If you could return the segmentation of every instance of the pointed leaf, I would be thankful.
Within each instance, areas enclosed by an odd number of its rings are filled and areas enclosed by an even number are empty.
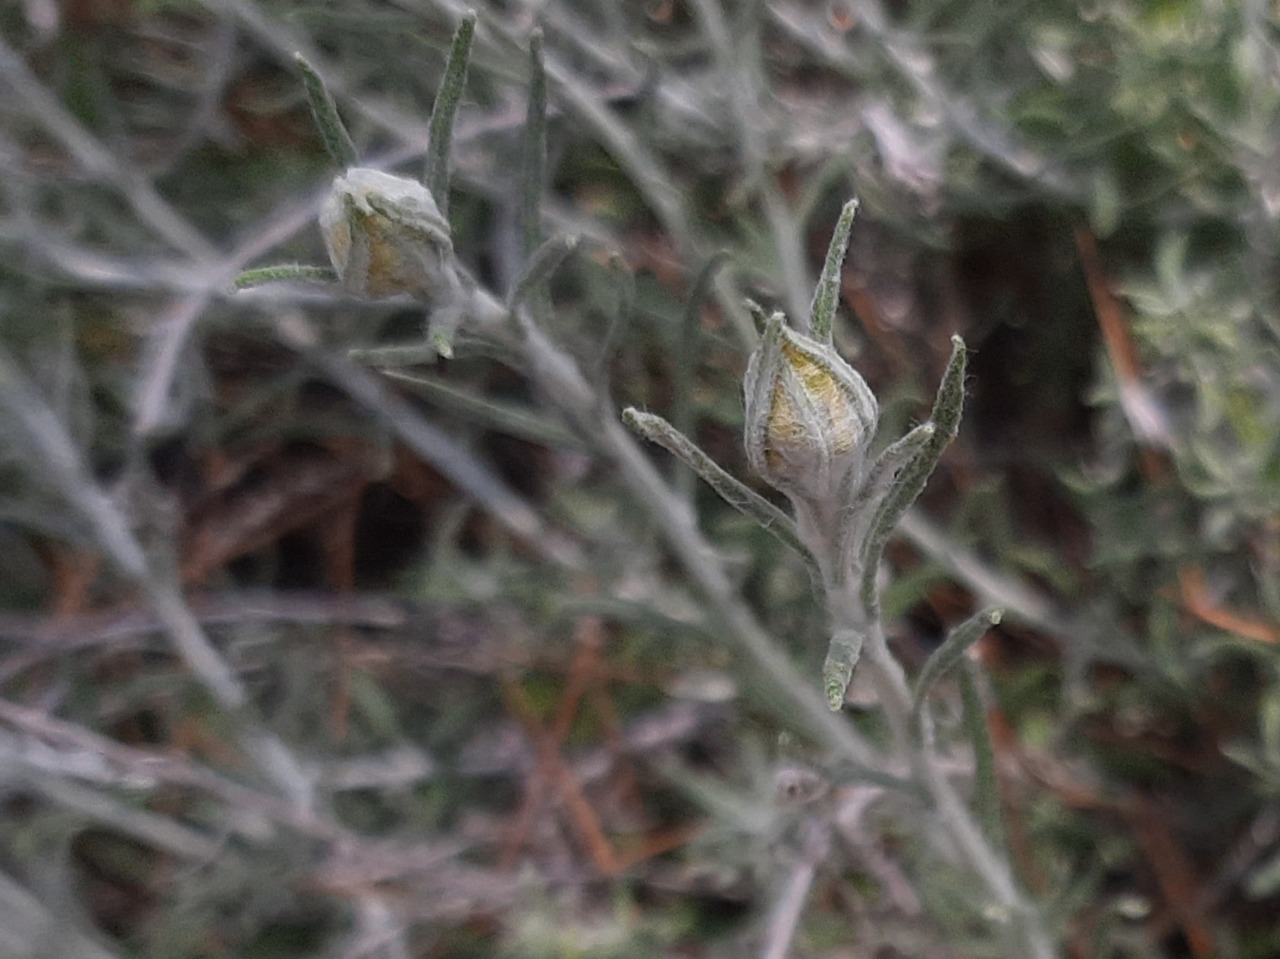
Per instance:
[[[832,236],[820,278],[816,287],[810,310],[811,318],[811,336],[821,342],[831,343],[834,318],[838,305],[842,271],[852,225],[858,206],[857,198],[848,201],[843,208]]]
[[[429,143],[424,178],[425,184],[432,194],[442,217],[448,217],[449,162],[453,128],[458,106],[465,87],[469,57],[477,16],[474,10],[469,10],[464,16],[454,36],[441,83],[434,102],[429,128]]]
[[[530,260],[541,243],[540,214],[546,162],[546,131],[547,87],[543,55],[543,34],[539,28],[530,34],[530,86],[522,148],[520,230],[524,256]]]
[[[936,428],[930,421],[917,426],[884,450],[872,464],[852,506],[843,520],[845,525],[841,533],[842,556],[861,556],[865,544],[862,540],[870,528],[878,508],[887,496],[902,473],[920,453],[936,433]]]
[[[952,630],[944,641],[927,659],[917,680],[914,695],[914,709],[917,716],[927,695],[935,683],[950,669],[962,660],[967,650],[986,634],[990,628],[1000,623],[1004,611],[993,607],[985,609],[966,620]]]
[[[393,370],[384,370],[383,375],[447,409],[504,434],[530,440],[539,444],[574,449],[584,449],[582,440],[565,427],[529,408],[510,403],[499,402],[458,388],[435,377]]]
[[[966,353],[963,341],[958,335],[952,337],[953,350],[936,397],[930,420],[935,431],[903,468],[876,512],[863,548],[861,598],[868,608],[877,608],[876,573],[886,543],[903,514],[915,502],[938,463],[944,449],[956,435],[963,409]]]
[[[835,712],[841,709],[865,640],[865,635],[848,630],[838,632],[832,637],[822,671],[823,684],[829,707]]]
[[[327,151],[340,169],[345,170],[357,163],[358,154],[355,146],[337,111],[336,105],[320,77],[312,66],[300,53],[295,53],[295,61],[303,75],[304,86],[315,123]]]
[[[554,236],[541,245],[528,260],[509,297],[507,304],[509,308],[514,308],[522,303],[543,286],[579,243],[579,237],[575,235]]]
[[[698,355],[697,344],[702,306],[717,271],[729,257],[727,251],[719,251],[711,256],[699,272],[688,294],[682,316],[679,340],[675,350],[671,408],[673,426],[684,435],[692,434],[695,427],[695,410],[692,398],[695,363]],[[694,473],[682,468],[677,478],[677,484],[687,499],[691,497],[694,483]]]
[[[625,424],[647,439],[661,446],[687,465],[730,505],[754,521],[782,542],[799,553],[820,583],[821,577],[816,560],[799,539],[794,522],[779,509],[726,472],[690,440],[659,416],[628,408],[622,414]]]

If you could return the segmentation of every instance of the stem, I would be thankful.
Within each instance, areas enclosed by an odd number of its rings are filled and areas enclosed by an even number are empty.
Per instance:
[[[801,674],[736,595],[734,588],[715,557],[715,551],[698,530],[693,512],[685,500],[663,480],[656,467],[569,356],[532,323],[527,314],[517,310],[514,324],[506,307],[482,289],[475,290],[472,323],[498,338],[510,341],[514,325],[519,342],[510,343],[522,357],[527,374],[585,436],[593,438],[601,455],[613,466],[620,479],[647,510],[667,545],[710,603],[714,624],[752,660],[760,677],[782,701],[770,703],[775,712],[789,722],[801,722],[834,754],[878,770],[881,758],[842,717],[831,712],[811,682]]]
[[[914,778],[924,789],[938,819],[993,898],[1019,928],[1028,956],[1037,959],[1053,959],[1055,952],[1036,911],[1023,897],[1004,858],[994,850],[943,770],[932,747],[919,742],[912,732],[913,697],[901,666],[889,650],[876,606],[863,602],[856,579],[849,579],[831,588],[827,596],[833,633],[849,630],[864,631],[867,673],[873,681],[884,716],[893,738],[896,754],[909,760]]]
[[[748,656],[763,679],[783,701],[769,704],[790,723],[801,722],[833,753],[877,769],[882,759],[840,714],[830,710],[824,698],[797,669],[738,598],[684,499],[669,485],[570,358],[521,311],[511,312],[483,289],[475,289],[472,318],[475,326],[509,343],[523,359],[527,373],[586,436],[594,438],[600,454],[613,465],[619,477],[649,513],[666,544],[708,600],[715,624]],[[901,667],[889,651],[875,605],[862,602],[858,580],[849,577],[827,587],[833,630],[865,631],[868,665],[898,754],[910,762],[915,780],[923,787],[945,829],[991,895],[1020,930],[1029,959],[1054,959],[1055,952],[1034,908],[1024,900],[1005,861],[993,850],[931,751],[921,747],[911,734],[912,695]],[[518,341],[510,344],[513,327]]]

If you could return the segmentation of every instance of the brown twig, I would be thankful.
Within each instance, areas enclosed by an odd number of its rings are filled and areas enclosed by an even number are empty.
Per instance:
[[[1132,404],[1126,399],[1145,395],[1141,382],[1141,367],[1137,350],[1125,318],[1124,310],[1107,277],[1098,251],[1096,239],[1088,228],[1082,225],[1074,229],[1074,239],[1097,320],[1121,394],[1121,407],[1142,443],[1139,466],[1143,476],[1149,483],[1163,475],[1165,467],[1160,457],[1146,444],[1152,437],[1152,424],[1144,417],[1137,416]]]
[[[355,540],[362,496],[368,484],[363,482],[352,496],[338,505],[330,522],[321,528],[320,538],[325,561],[325,571],[327,584],[341,595],[350,595],[355,590]],[[334,695],[331,705],[330,722],[335,741],[340,742],[345,739],[348,729],[351,700],[351,669],[356,650],[351,630],[343,624],[336,624],[337,658]]]
[[[511,866],[525,840],[540,807],[550,795],[557,794],[563,798],[568,808],[570,824],[600,872],[605,875],[615,875],[620,868],[616,855],[580,785],[560,753],[561,742],[554,734],[556,730],[544,728],[526,691],[517,682],[507,682],[503,691],[509,709],[521,724],[534,745],[537,756],[537,764],[526,787],[525,799],[501,862],[505,866]],[[573,692],[574,710],[584,685],[576,691],[567,689],[556,718],[564,714],[564,704]]]
[[[1206,623],[1242,637],[1266,644],[1280,643],[1280,629],[1263,621],[1238,614],[1222,608],[1214,602],[1205,583],[1203,571],[1197,567],[1186,566],[1179,570],[1179,581],[1182,603],[1185,609],[1194,616]]]
[[[1165,901],[1184,935],[1193,955],[1199,959],[1209,959],[1217,954],[1213,933],[1205,921],[1201,908],[1201,883],[1178,838],[1169,827],[1159,809],[1145,796],[1134,794],[1120,806],[1130,830],[1152,869]]]

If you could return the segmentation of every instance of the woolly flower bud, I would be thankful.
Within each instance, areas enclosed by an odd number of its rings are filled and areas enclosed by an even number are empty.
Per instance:
[[[405,293],[432,299],[452,284],[453,276],[449,261],[452,250],[448,223],[444,220],[430,191],[418,181],[358,166],[337,177],[320,213],[320,224],[330,259],[344,287],[350,292],[363,297],[377,298]]]
[[[781,313],[776,313],[767,321],[762,344],[751,356],[744,381],[746,427],[744,441],[750,465],[769,484],[787,494],[798,507],[806,506],[809,519],[820,523],[833,521],[859,485],[878,417],[878,404],[863,378],[830,347],[789,328]]]

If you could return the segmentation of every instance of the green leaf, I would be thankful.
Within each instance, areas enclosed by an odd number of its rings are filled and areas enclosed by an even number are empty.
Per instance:
[[[357,362],[373,366],[386,367],[409,366],[434,363],[439,355],[436,347],[420,342],[362,348],[353,348],[348,351],[349,358]]]
[[[454,36],[441,84],[434,102],[429,128],[429,140],[424,177],[425,184],[432,194],[442,217],[448,217],[449,161],[453,127],[459,103],[465,86],[469,57],[477,16],[474,10],[467,10]]]
[[[463,390],[434,377],[395,370],[384,370],[383,375],[447,409],[473,420],[496,431],[545,445],[573,449],[586,448],[582,440],[562,425],[528,408],[498,401]]]
[[[687,297],[681,321],[680,336],[675,349],[671,407],[672,422],[675,428],[684,435],[692,434],[695,427],[695,407],[692,400],[694,369],[698,353],[697,345],[701,309],[716,273],[728,258],[728,251],[719,251],[709,258],[697,275]],[[692,494],[694,475],[690,470],[682,469],[675,480],[688,500]]]
[[[338,282],[338,277],[335,271],[330,268],[292,264],[284,264],[275,266],[255,268],[243,271],[234,280],[234,289],[241,290],[273,282],[295,281],[299,280],[311,282],[334,283]]]
[[[820,278],[816,287],[811,306],[811,333],[814,339],[827,343],[831,342],[834,317],[838,306],[842,271],[852,225],[858,206],[857,198],[848,201],[843,208],[832,236]]]
[[[952,354],[938,390],[930,419],[935,431],[919,448],[917,453],[905,465],[878,509],[863,549],[861,599],[868,608],[878,608],[876,576],[880,559],[889,537],[906,510],[915,502],[938,463],[943,451],[957,433],[964,403],[964,381],[966,370],[966,351],[962,338],[956,335],[952,337]]]
[[[985,609],[966,620],[951,631],[945,640],[927,659],[918,677],[914,694],[914,715],[918,718],[921,707],[928,693],[943,675],[962,660],[967,650],[986,634],[991,627],[999,624],[1003,615],[1003,609],[993,607]]]
[[[355,145],[337,111],[336,105],[320,77],[310,63],[299,53],[295,53],[295,61],[303,75],[304,86],[315,123],[327,151],[340,169],[345,170],[357,163],[358,155]]]
[[[934,424],[927,422],[917,426],[884,450],[872,464],[848,514],[841,532],[841,552],[847,556],[863,550],[865,543],[858,542],[858,536],[870,530],[869,513],[873,513],[888,496],[904,470],[917,458],[936,432]]]
[[[975,768],[975,806],[978,818],[989,841],[998,849],[1006,848],[1007,842],[996,774],[994,752],[986,719],[986,709],[979,686],[980,666],[965,658],[958,674],[963,713],[963,723],[974,754]]]
[[[841,709],[865,640],[865,635],[848,630],[838,632],[832,637],[822,671],[823,684],[829,707],[835,712]]]
[[[606,384],[610,365],[616,352],[625,338],[634,316],[636,299],[636,285],[634,276],[621,255],[615,251],[608,257],[608,270],[614,278],[613,285],[618,292],[618,304],[610,319],[601,341],[598,355],[591,366],[592,378],[597,384]]]
[[[661,417],[631,408],[623,410],[622,417],[627,426],[647,439],[661,446],[688,466],[730,505],[755,522],[786,545],[799,553],[820,583],[821,575],[817,562],[799,538],[794,522],[779,509],[726,472],[694,443]]]
[[[508,308],[514,308],[541,289],[567,257],[575,250],[579,242],[579,237],[575,235],[553,237],[545,242],[532,254],[508,298]]]

